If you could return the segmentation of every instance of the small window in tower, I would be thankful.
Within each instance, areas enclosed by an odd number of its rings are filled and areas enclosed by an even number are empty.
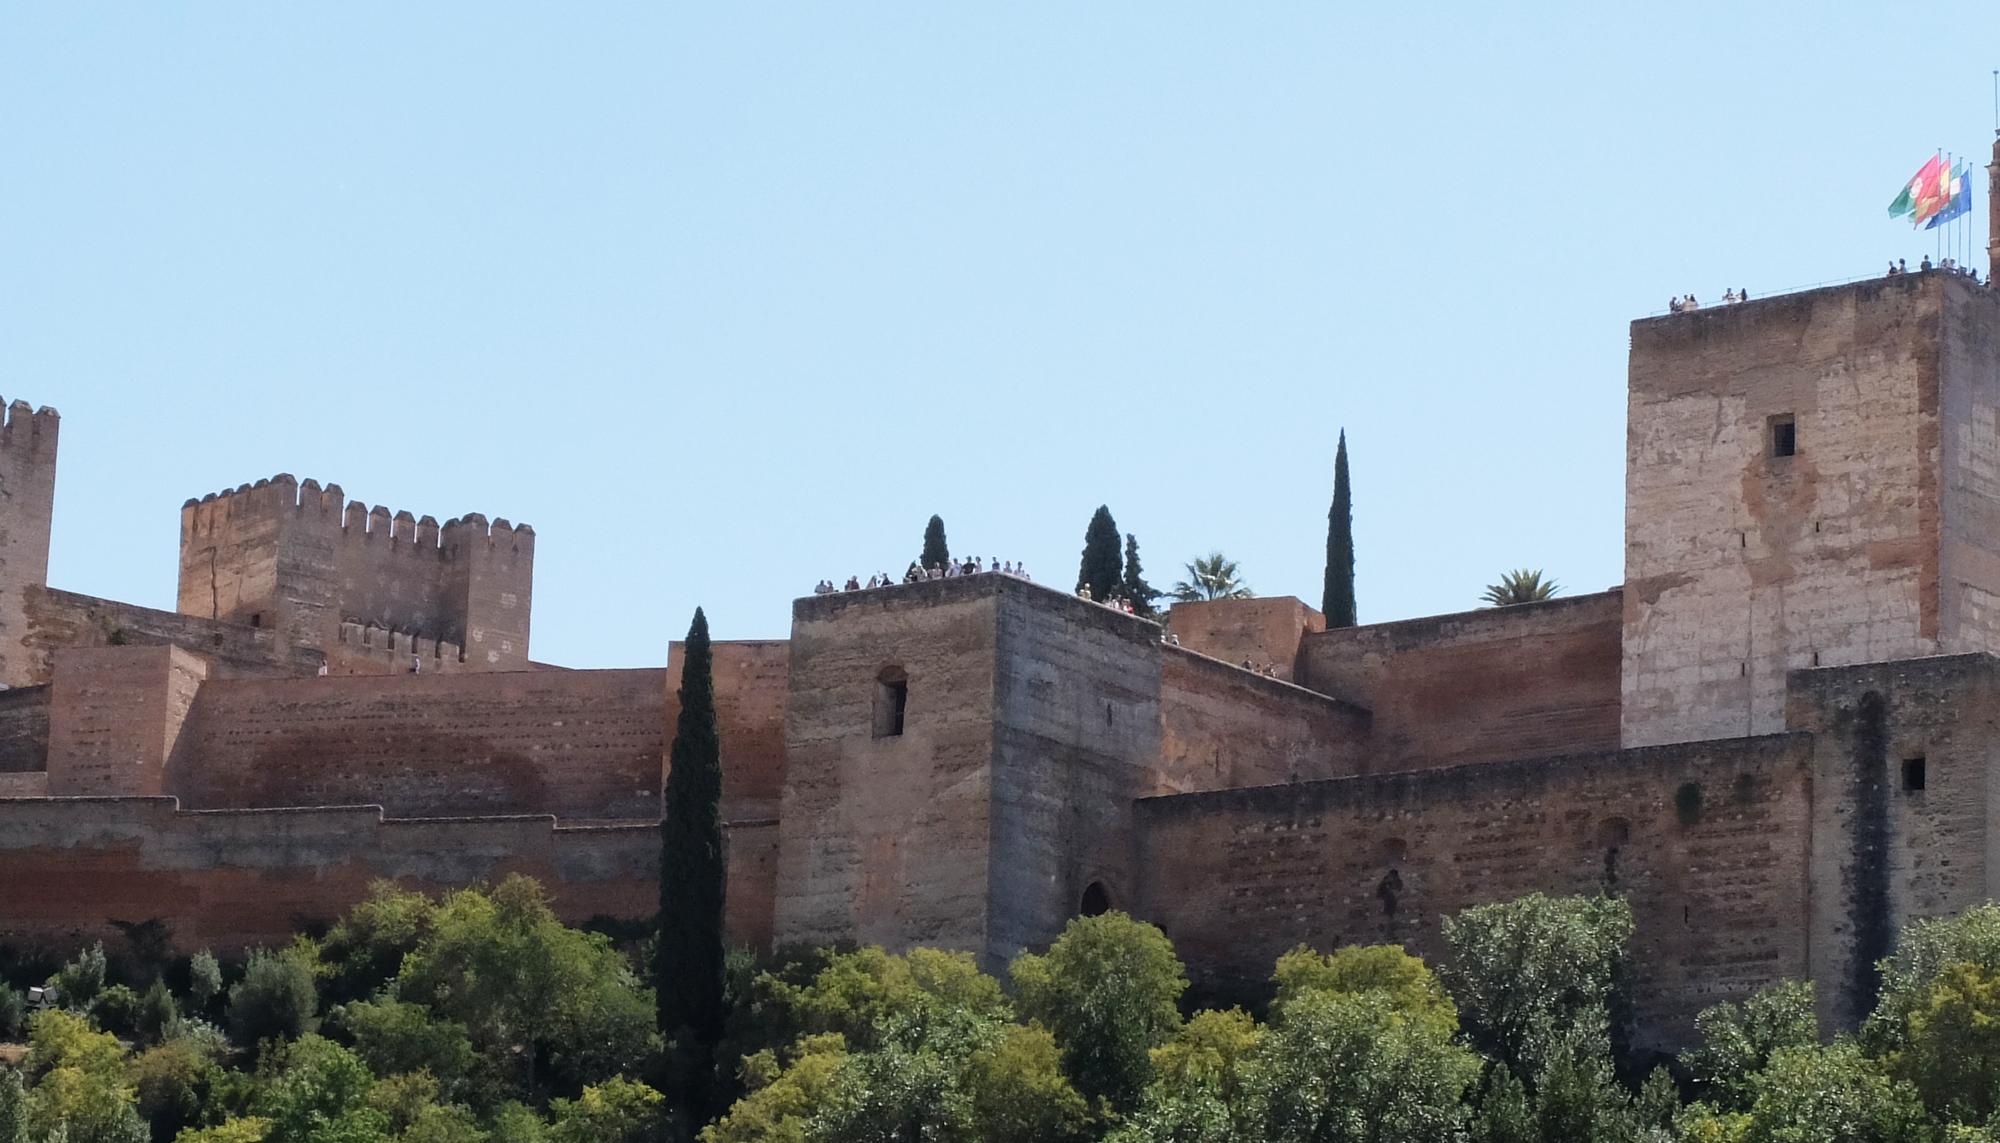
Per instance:
[[[1770,455],[1775,458],[1792,456],[1796,454],[1797,444],[1795,415],[1783,414],[1770,417],[1768,437],[1769,435]]]
[[[907,677],[899,667],[887,667],[878,673],[873,715],[873,735],[879,738],[903,735],[908,692]]]
[[[250,625],[254,628],[261,628],[261,613],[253,613],[250,618]]]
[[[1927,765],[1925,757],[1919,756],[1903,760],[1902,766],[1903,788],[1906,793],[1922,792],[1926,789]]]

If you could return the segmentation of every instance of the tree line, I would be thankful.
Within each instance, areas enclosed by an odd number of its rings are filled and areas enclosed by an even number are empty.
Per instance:
[[[209,954],[149,961],[89,948],[53,973],[60,1006],[27,1013],[19,989],[0,989],[0,1040],[22,1039],[25,1051],[0,1051],[0,1143],[619,1143],[679,1139],[716,1143],[839,1141],[1434,1143],[1975,1143],[2000,1139],[2000,905],[1910,925],[1879,969],[1879,998],[1857,1032],[1822,1038],[1809,984],[1788,981],[1700,1014],[1695,1045],[1676,1058],[1631,1051],[1627,994],[1633,914],[1616,896],[1531,897],[1468,909],[1443,921],[1444,958],[1435,967],[1391,944],[1286,952],[1256,1004],[1224,1007],[1199,998],[1165,933],[1119,912],[1074,920],[1046,951],[1022,954],[997,978],[962,951],[820,948],[727,957],[716,994],[708,1108],[686,1101],[690,1016],[664,997],[679,986],[638,971],[663,964],[661,933],[625,941],[560,924],[538,885],[518,877],[433,898],[382,884],[329,930],[226,966]]]

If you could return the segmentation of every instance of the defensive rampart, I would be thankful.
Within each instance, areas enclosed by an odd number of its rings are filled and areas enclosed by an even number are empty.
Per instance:
[[[326,926],[383,877],[428,893],[495,880],[515,872],[535,877],[550,889],[556,911],[572,924],[598,917],[648,919],[657,910],[658,831],[651,825],[568,827],[545,815],[446,819],[389,819],[373,806],[185,813],[164,797],[0,801],[0,907],[8,941],[62,953],[97,939],[114,944],[121,935],[114,922],[164,921],[183,954],[206,946],[220,953],[287,942],[295,932]],[[732,837],[730,939],[760,948],[768,938],[768,862],[753,825],[740,863]]]
[[[788,641],[718,641],[712,643],[712,672],[723,775],[722,808],[726,819],[777,819],[786,771],[785,708],[789,682],[790,645]],[[680,712],[679,693],[685,645],[670,643],[668,665],[664,673],[664,719],[666,742],[670,748]]]
[[[1379,771],[1615,748],[1619,745],[1621,592],[1614,591],[1390,623],[1306,633],[1299,653],[1301,685],[1367,707],[1373,716],[1372,769]]]
[[[337,675],[368,674],[461,673],[480,669],[480,665],[468,661],[459,645],[437,638],[379,627],[373,624],[343,620],[339,625],[336,643],[326,651],[329,673]]]
[[[211,681],[201,688],[163,787],[197,809],[381,804],[395,817],[544,812],[566,820],[657,820],[666,734],[663,670],[533,671],[454,675],[406,675]]]
[[[143,607],[51,588],[32,588],[25,593],[28,644],[33,654],[33,676],[44,683],[49,679],[55,652],[70,648],[126,645],[139,646],[174,645],[208,659],[215,677],[285,677],[315,674],[322,659],[320,651],[288,645],[274,630]]]
[[[1138,803],[1138,867],[1147,873],[1137,913],[1162,925],[1196,974],[1223,988],[1248,987],[1267,978],[1278,954],[1301,942],[1323,950],[1352,943],[1401,942],[1430,959],[1444,955],[1439,918],[1473,905],[1539,892],[1617,891],[1630,899],[1636,917],[1634,1002],[1644,1040],[1657,1045],[1684,1043],[1701,1008],[1807,972],[1809,898],[1806,872],[1812,820],[1809,736],[1783,736],[1534,760],[1469,764],[1446,769],[1149,799]]]
[[[1248,671],[1182,647],[1161,646],[1160,654],[1160,740],[1157,767],[1145,794],[1193,792],[1343,776],[1372,770],[1371,713],[1356,705]]]
[[[1232,664],[1274,669],[1281,680],[1298,680],[1297,665],[1301,644],[1306,635],[1325,630],[1325,617],[1293,596],[1279,596],[1185,602],[1173,604],[1167,623],[1182,646]]]

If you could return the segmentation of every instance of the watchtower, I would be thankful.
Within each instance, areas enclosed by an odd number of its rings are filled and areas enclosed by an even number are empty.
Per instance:
[[[343,621],[463,648],[465,667],[489,670],[527,669],[534,543],[534,529],[473,513],[439,525],[434,518],[346,500],[340,487],[281,475],[187,502],[183,505],[178,608],[182,613],[272,628],[297,645],[333,651]]]
[[[0,430],[0,682],[10,687],[45,681],[35,676],[41,657],[28,648],[28,595],[46,586],[60,417],[52,407],[33,410],[27,402],[17,399],[5,407]]]
[[[1784,730],[1787,670],[2000,649],[2000,298],[1964,276],[1940,269],[1636,321],[1632,324],[1628,416],[1621,738],[1626,747],[1770,733]]]

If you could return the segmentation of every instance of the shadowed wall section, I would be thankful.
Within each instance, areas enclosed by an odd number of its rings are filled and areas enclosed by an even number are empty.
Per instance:
[[[1139,863],[1148,872],[1140,914],[1162,925],[1196,974],[1225,989],[1253,988],[1268,976],[1278,955],[1299,942],[1324,950],[1345,944],[1399,942],[1435,962],[1444,955],[1439,919],[1468,906],[1536,892],[1622,892],[1635,909],[1635,1005],[1648,1044],[1684,1043],[1700,1008],[1806,972],[1811,741],[1803,735],[1505,763],[1143,800],[1137,805]]]
[[[379,804],[396,816],[551,813],[562,819],[657,820],[666,734],[662,669],[210,681],[202,688],[163,787],[193,809]]]
[[[513,872],[535,877],[548,888],[559,916],[574,924],[599,916],[642,921],[657,911],[658,830],[649,825],[567,827],[544,815],[478,819],[385,819],[378,807],[202,812],[178,812],[172,798],[60,799],[0,803],[0,852],[9,875],[0,879],[0,906],[10,942],[63,951],[121,935],[113,922],[168,921],[175,947],[184,954],[206,946],[225,954],[253,945],[283,945],[295,931],[327,925],[364,896],[371,882],[385,877],[426,893],[497,880]],[[750,859],[737,863],[739,839],[732,831],[729,938],[759,948],[769,938],[764,846],[753,838],[742,844]]]

